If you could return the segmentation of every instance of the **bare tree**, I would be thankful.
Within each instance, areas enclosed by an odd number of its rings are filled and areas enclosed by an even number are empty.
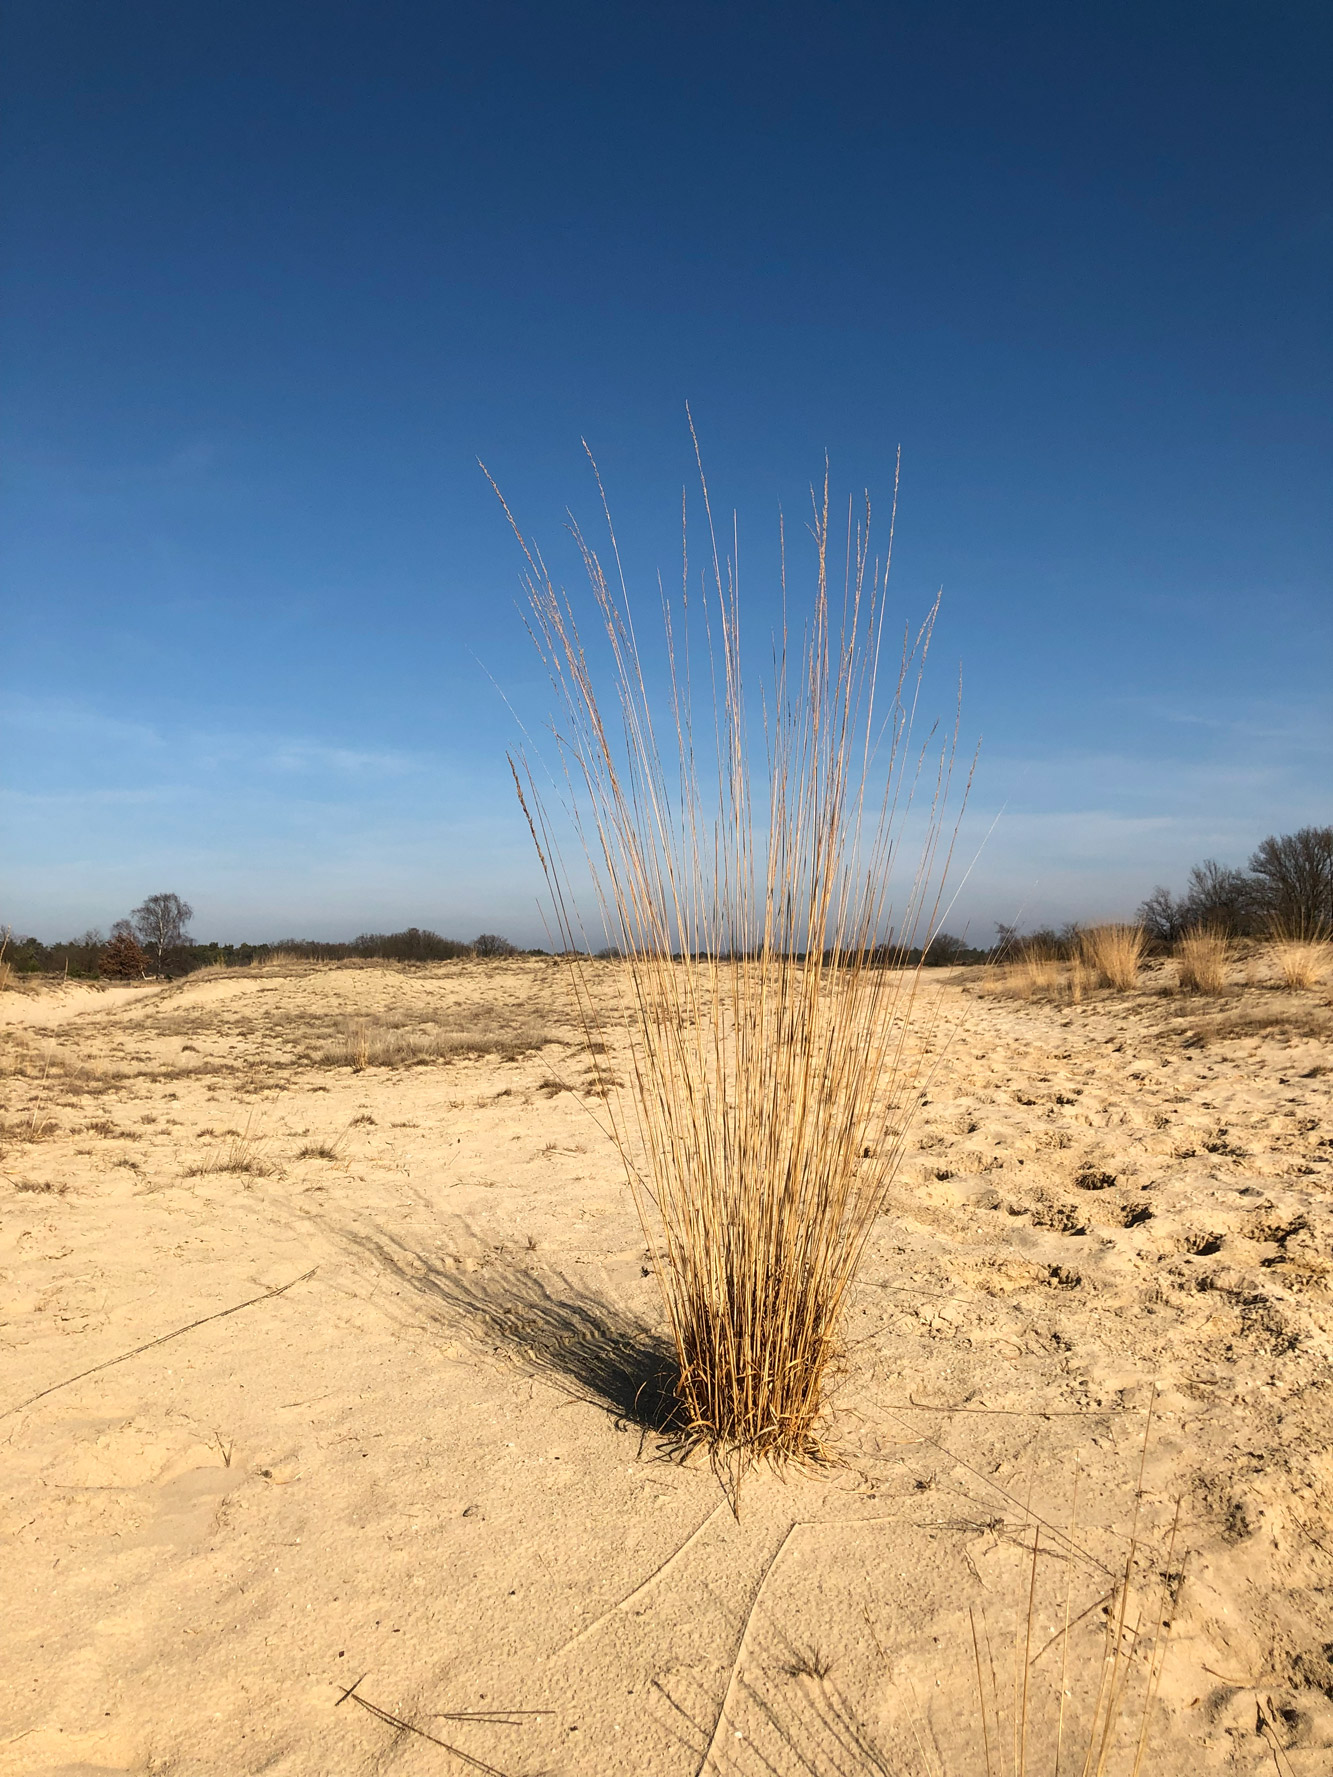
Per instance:
[[[1138,924],[1142,925],[1152,939],[1168,945],[1174,944],[1181,935],[1187,922],[1188,912],[1187,902],[1174,896],[1169,888],[1159,884],[1139,907],[1135,916]]]
[[[1265,838],[1249,862],[1268,922],[1289,937],[1306,939],[1326,935],[1333,927],[1333,826],[1320,827],[1308,826],[1292,834]]]
[[[154,953],[160,971],[167,950],[188,942],[186,929],[194,910],[175,893],[160,893],[150,896],[132,912],[129,923],[135,936],[144,947]]]
[[[475,955],[480,958],[495,958],[516,955],[516,947],[504,937],[494,933],[483,933],[474,940],[472,947]]]
[[[1183,924],[1186,928],[1206,929],[1229,935],[1241,936],[1254,931],[1257,912],[1255,883],[1242,871],[1209,859],[1191,868],[1188,887],[1182,904]]]

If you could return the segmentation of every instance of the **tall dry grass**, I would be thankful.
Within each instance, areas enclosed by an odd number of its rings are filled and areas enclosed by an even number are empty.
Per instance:
[[[1103,984],[1119,991],[1129,991],[1136,985],[1147,939],[1143,927],[1135,925],[1108,924],[1083,929],[1078,936],[1079,955],[1086,967],[1093,971]]]
[[[1058,992],[1063,985],[1065,972],[1060,957],[1038,948],[1022,952],[1013,962],[1005,965],[1005,985],[1008,991],[1023,997],[1043,996]]]
[[[1024,999],[1045,999],[1080,1004],[1096,978],[1081,956],[1075,955],[1066,962],[1053,951],[1035,946],[1021,951],[1009,961],[993,965],[985,971],[981,984],[983,991]]]
[[[1231,946],[1226,934],[1205,930],[1196,930],[1185,934],[1175,947],[1180,991],[1212,995],[1223,993],[1227,985]]]
[[[1333,963],[1333,943],[1319,938],[1295,938],[1278,935],[1272,942],[1271,951],[1284,985],[1290,990],[1307,990],[1317,985]]]
[[[609,1122],[654,1253],[678,1363],[679,1435],[708,1444],[719,1462],[818,1455],[824,1389],[839,1352],[839,1321],[872,1224],[898,1163],[921,1060],[917,971],[877,967],[874,951],[892,931],[900,944],[934,923],[949,850],[940,822],[953,771],[955,731],[930,755],[911,746],[911,724],[935,613],[904,639],[895,672],[885,675],[887,562],[870,558],[870,508],[847,522],[846,559],[831,569],[832,527],[826,482],[813,514],[815,593],[800,647],[779,633],[762,705],[762,761],[754,758],[742,676],[740,607],[734,562],[721,558],[703,485],[709,548],[701,595],[662,600],[665,648],[660,721],[610,531],[615,589],[594,549],[575,531],[603,629],[607,677],[600,681],[569,601],[522,538],[534,629],[558,695],[559,776],[543,796],[526,759],[514,768],[567,952],[613,948],[623,959],[613,972],[572,953],[569,966],[590,1044],[620,1037],[628,1079],[622,1089],[606,1064]],[[891,892],[915,796],[924,802],[918,844],[895,899]],[[586,863],[601,930],[590,940],[575,895]],[[574,835],[574,867],[562,856],[563,809]]]

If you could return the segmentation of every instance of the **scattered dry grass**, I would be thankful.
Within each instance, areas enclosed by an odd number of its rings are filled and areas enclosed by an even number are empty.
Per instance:
[[[384,1018],[347,1020],[335,1038],[307,1058],[322,1066],[347,1066],[358,1072],[371,1067],[398,1068],[452,1061],[464,1056],[494,1054],[513,1062],[553,1041],[550,1032],[538,1026],[498,1020],[493,1023],[482,1020],[427,1027],[398,1024]]]
[[[1293,1002],[1274,992],[1254,1003],[1244,1004],[1218,1017],[1199,1022],[1191,1028],[1186,1040],[1189,1046],[1204,1046],[1211,1042],[1245,1038],[1274,1033],[1294,1040],[1300,1038],[1333,1039],[1333,1010],[1317,1002]]]
[[[947,741],[924,788],[928,836],[914,872],[890,904],[891,869],[925,754],[912,752],[909,728],[935,613],[904,647],[894,687],[877,686],[887,567],[869,559],[869,508],[849,536],[847,569],[837,568],[839,610],[830,597],[828,487],[814,513],[817,589],[799,656],[778,636],[774,684],[765,695],[765,761],[752,773],[741,679],[739,614],[734,576],[711,550],[700,658],[693,663],[683,613],[664,608],[669,705],[656,720],[630,617],[589,544],[577,537],[614,663],[607,727],[571,605],[524,542],[535,631],[564,706],[557,731],[565,780],[575,789],[575,822],[595,885],[603,936],[589,941],[533,771],[514,772],[548,881],[594,1064],[587,1091],[608,1093],[608,1116],[657,1266],[678,1363],[679,1430],[737,1472],[747,1460],[824,1455],[817,1428],[847,1293],[900,1159],[922,1051],[913,1023],[920,972],[874,966],[890,923],[905,943],[938,907],[940,816],[951,778],[953,749]],[[608,1021],[605,966],[585,959],[604,942],[623,960],[610,983],[619,1008]],[[629,1081],[625,1089],[597,1057],[617,1025]]]
[[[1226,990],[1231,947],[1225,934],[1200,930],[1188,933],[1179,940],[1176,950],[1180,991],[1205,994],[1220,994]]]
[[[1320,939],[1292,939],[1279,937],[1274,940],[1271,947],[1271,953],[1285,986],[1291,990],[1309,990],[1317,985],[1333,963],[1333,943]]]
[[[1008,963],[987,967],[979,976],[978,984],[983,991],[1025,999],[1067,1000],[1071,1004],[1081,1003],[1095,978],[1079,956],[1065,963],[1053,953],[1036,948],[1019,956]]]
[[[186,1169],[185,1177],[193,1177],[226,1174],[259,1177],[273,1176],[278,1169],[265,1152],[265,1143],[251,1133],[248,1125],[243,1133],[231,1132],[230,1138],[206,1160]]]
[[[1156,1552],[1141,1527],[1142,1475],[1123,1564],[1114,1572],[1089,1560],[1074,1537],[1077,1483],[1068,1532],[1034,1523],[1024,1605],[1016,1611],[1012,1639],[1012,1677],[1003,1684],[986,1610],[969,1610],[986,1777],[1037,1777],[1038,1771],[1079,1773],[1081,1777],[1141,1777],[1149,1747],[1157,1697],[1183,1576],[1175,1560],[1181,1508]],[[1100,1645],[1088,1682],[1083,1680],[1075,1635],[1095,1610],[1101,1617]],[[1041,1557],[1048,1568],[1064,1569],[1063,1597],[1043,1598]],[[1093,1590],[1090,1604],[1075,1598],[1076,1575]],[[1062,1626],[1052,1635],[1037,1626],[1053,1620]]]
[[[51,1138],[61,1132],[55,1116],[45,1107],[40,1094],[29,1108],[26,1116],[13,1121],[0,1123],[0,1150],[7,1146],[19,1143],[34,1143]]]
[[[1109,924],[1088,928],[1079,933],[1079,957],[1104,985],[1121,992],[1131,991],[1137,984],[1143,956],[1146,946],[1146,933],[1142,927],[1122,924]]]

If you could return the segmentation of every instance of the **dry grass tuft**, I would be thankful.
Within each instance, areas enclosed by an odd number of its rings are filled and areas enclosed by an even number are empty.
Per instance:
[[[259,967],[264,969],[287,970],[294,968],[308,969],[313,966],[310,958],[303,955],[297,950],[282,948],[274,948],[267,953]]]
[[[1137,985],[1141,963],[1146,946],[1146,933],[1140,925],[1108,924],[1085,929],[1079,933],[1079,955],[1085,966],[1094,972],[1103,984],[1118,991],[1130,991]]]
[[[1064,983],[1064,970],[1059,957],[1038,947],[1026,951],[1005,967],[1004,984],[1006,991],[1027,998],[1053,995],[1059,992]]]
[[[1292,991],[1311,989],[1317,985],[1333,963],[1333,943],[1322,939],[1298,939],[1279,937],[1272,942],[1272,955],[1285,986]]]
[[[190,1177],[223,1174],[258,1177],[271,1177],[279,1170],[264,1152],[264,1144],[251,1134],[248,1124],[244,1133],[232,1133],[229,1140],[205,1161],[187,1168],[185,1176]]]
[[[556,737],[578,842],[596,888],[600,933],[586,931],[559,848],[566,817],[538,794],[528,766],[514,773],[548,881],[608,1117],[655,1259],[677,1357],[680,1436],[704,1443],[735,1472],[749,1459],[822,1456],[818,1426],[827,1378],[838,1359],[840,1317],[867,1238],[897,1168],[922,1063],[923,1033],[913,1029],[920,971],[877,966],[889,929],[906,945],[939,908],[941,817],[954,763],[951,739],[928,767],[909,739],[934,613],[904,642],[894,685],[878,684],[887,566],[869,558],[869,505],[858,523],[847,513],[847,559],[829,580],[830,521],[827,484],[813,514],[816,589],[802,648],[776,637],[773,684],[764,694],[764,761],[753,769],[743,694],[737,581],[711,540],[701,608],[664,599],[667,705],[656,714],[647,687],[658,671],[641,660],[623,586],[614,594],[598,556],[576,531],[612,662],[606,723],[571,605],[524,543],[534,627],[562,706]],[[923,847],[895,905],[888,886],[924,767]],[[604,1009],[608,985],[618,1000],[615,1052],[629,1079],[625,1087],[595,1060],[613,1031]],[[623,961],[592,964],[587,954],[606,947]]]
[[[1226,990],[1231,947],[1225,934],[1201,930],[1188,933],[1181,938],[1176,948],[1180,991],[1206,994],[1220,994]]]
[[[303,1160],[315,1160],[336,1161],[342,1159],[342,1149],[351,1125],[333,1140],[323,1139],[303,1145],[298,1151],[297,1158]]]
[[[1005,963],[989,967],[982,973],[979,983],[982,991],[1025,999],[1047,999],[1080,1004],[1096,978],[1078,955],[1066,963],[1052,951],[1035,946]]]

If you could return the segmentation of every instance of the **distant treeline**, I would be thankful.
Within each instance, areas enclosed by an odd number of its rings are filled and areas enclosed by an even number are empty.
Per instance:
[[[397,933],[361,935],[347,943],[286,938],[272,943],[219,944],[184,940],[144,959],[148,971],[175,978],[209,966],[243,967],[262,964],[277,956],[317,961],[372,959],[418,962],[500,957],[519,954],[516,947],[497,934],[483,934],[470,943],[446,938],[432,931],[413,927]],[[32,937],[11,937],[4,951],[4,959],[17,974],[55,973],[84,979],[107,973],[105,961],[110,946],[107,939],[95,930],[63,943],[45,944]]]
[[[1191,868],[1183,893],[1158,885],[1140,906],[1134,916],[1156,948],[1169,948],[1188,932],[1202,930],[1229,937],[1312,939],[1333,935],[1333,826],[1306,827],[1292,834],[1269,836],[1255,849],[1247,868],[1229,867],[1211,859]],[[1067,959],[1077,952],[1080,926],[1073,924],[1021,933],[1015,926],[997,925],[997,942],[991,954],[994,960],[1014,959],[1025,954]]]
[[[193,910],[175,894],[157,894],[114,925],[109,939],[94,929],[66,942],[47,945],[32,937],[5,937],[0,945],[0,960],[15,973],[134,979],[150,973],[174,979],[207,966],[243,967],[262,964],[277,957],[324,961],[376,959],[419,963],[522,954],[503,936],[486,932],[469,942],[446,938],[431,930],[414,927],[395,933],[365,933],[345,943],[293,938],[262,944],[195,943],[185,930]],[[1333,826],[1306,826],[1293,834],[1266,837],[1242,870],[1209,859],[1192,868],[1182,894],[1158,885],[1139,907],[1136,918],[1155,945],[1170,946],[1190,930],[1207,930],[1234,937],[1275,935],[1303,940],[1333,934]],[[1071,956],[1078,945],[1079,925],[1021,933],[1015,926],[997,925],[997,940],[989,949],[978,949],[944,931],[924,948],[884,944],[873,959],[883,967],[952,966],[1001,961],[1024,954]],[[599,956],[613,959],[619,952],[607,948]]]
[[[346,942],[289,938],[267,943],[222,944],[187,940],[163,947],[161,957],[139,950],[135,968],[107,967],[114,946],[125,944],[124,935],[114,932],[110,942],[97,930],[64,942],[45,944],[33,937],[10,937],[3,958],[19,975],[56,974],[85,979],[108,975],[131,979],[146,973],[175,979],[210,966],[240,967],[259,966],[277,958],[321,962],[378,959],[419,963],[546,954],[539,950],[524,952],[498,934],[483,934],[470,942],[448,939],[429,929],[411,927],[396,933],[366,933]],[[967,946],[965,941],[942,931],[926,948],[884,945],[875,954],[874,961],[883,967],[953,966],[986,962],[991,952]],[[603,960],[614,959],[619,953],[609,948],[598,953]]]
[[[1267,837],[1251,856],[1247,869],[1224,866],[1211,858],[1192,868],[1184,893],[1177,895],[1165,886],[1157,886],[1139,908],[1137,918],[1154,940],[1171,945],[1187,931],[1203,929],[1238,937],[1278,935],[1295,939],[1311,939],[1333,933],[1333,826],[1308,826],[1294,833]]]
[[[886,968],[943,967],[983,963],[991,959],[992,953],[987,950],[969,947],[965,941],[941,931],[924,946],[906,947],[891,941],[873,948],[870,958],[872,965]],[[730,950],[717,952],[715,960],[725,962],[739,960],[747,954],[756,959],[759,951],[749,952]],[[625,954],[619,947],[607,947],[595,953],[597,960],[618,960]],[[834,952],[824,952],[824,962],[834,962]],[[673,961],[683,960],[683,952],[674,952]],[[796,960],[806,961],[806,953],[796,953]]]

